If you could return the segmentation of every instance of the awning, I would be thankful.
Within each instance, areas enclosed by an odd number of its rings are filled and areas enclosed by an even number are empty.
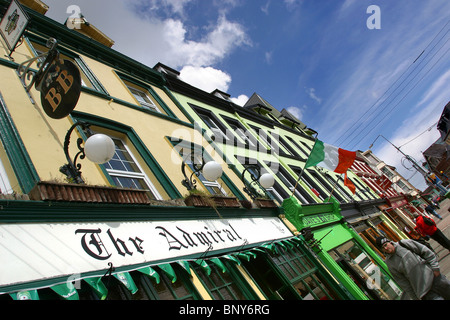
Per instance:
[[[191,264],[194,263],[200,266],[207,275],[211,275],[211,265],[217,266],[222,273],[228,272],[223,260],[228,260],[240,265],[242,260],[249,262],[253,259],[257,258],[257,254],[265,254],[269,251],[275,253],[279,250],[285,250],[300,245],[305,240],[300,236],[292,236],[292,237],[260,244],[258,246],[218,256],[204,257],[200,259],[178,260],[167,263],[136,268],[130,268],[130,271],[134,270],[138,271],[155,280],[156,283],[160,283],[161,277],[157,270],[158,267],[174,284],[178,278],[175,270],[172,264],[176,264],[180,266],[189,274],[191,274]],[[109,281],[107,276],[113,276],[133,294],[137,293],[138,289],[131,275],[128,271],[115,272],[111,267],[105,275],[101,277],[84,277],[80,274],[80,278],[71,277],[71,282],[56,284],[49,287],[65,300],[78,300],[79,297],[75,283],[81,280],[85,281],[101,300],[107,299],[108,291],[107,285]],[[17,300],[39,300],[38,288],[31,290],[23,290],[16,292],[9,293],[12,299]]]

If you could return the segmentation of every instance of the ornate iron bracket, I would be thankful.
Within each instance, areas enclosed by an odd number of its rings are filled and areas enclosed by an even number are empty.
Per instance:
[[[35,88],[40,91],[41,86],[43,81],[46,77],[49,71],[50,67],[53,63],[59,56],[59,52],[56,50],[57,42],[54,38],[48,38],[46,45],[49,49],[49,51],[32,58],[25,61],[20,64],[17,70],[19,76],[27,92],[28,92],[34,84]],[[37,60],[38,71],[32,70],[31,65]],[[43,58],[45,60],[42,62]]]
[[[253,201],[254,200],[259,197],[266,197],[265,190],[263,194],[256,189],[253,185],[259,185],[259,179],[261,176],[261,171],[258,165],[247,165],[244,171],[242,172],[241,179],[243,181],[244,185],[243,191],[247,193],[250,197]],[[251,182],[247,182],[247,181],[244,176],[245,176],[246,172],[250,173]]]
[[[204,159],[202,157],[202,162],[201,164],[197,164],[193,163],[193,168],[194,170],[188,179],[186,172],[186,169],[185,169],[187,165],[184,159],[182,163],[181,166],[181,170],[185,179],[181,180],[182,185],[186,187],[188,191],[196,189],[197,181],[198,180],[194,179],[194,175],[198,177],[200,175],[205,163]]]
[[[82,137],[77,139],[77,145],[79,152],[75,156],[73,160],[70,158],[69,153],[70,136],[74,129],[78,126],[80,126],[82,130],[87,130],[88,136],[92,135],[92,134],[89,128],[91,125],[84,122],[78,121],[73,124],[70,128],[66,134],[64,144],[64,152],[68,163],[60,167],[60,172],[66,175],[68,180],[72,182],[80,184],[84,184],[84,181],[81,177],[81,164],[77,163],[78,158],[80,159],[84,159],[86,155],[82,146],[83,141]]]

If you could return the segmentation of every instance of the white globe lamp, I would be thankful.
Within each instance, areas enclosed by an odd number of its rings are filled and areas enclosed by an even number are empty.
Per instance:
[[[263,173],[265,174],[262,174],[259,180],[259,182],[263,188],[268,189],[266,188],[271,188],[274,184],[274,178],[271,174],[267,173]]]
[[[93,162],[100,164],[108,162],[113,158],[115,151],[115,145],[112,139],[108,136],[100,133],[90,136],[85,143],[84,148],[85,153],[88,159]]]
[[[204,165],[202,172],[203,176],[209,181],[215,181],[220,178],[223,172],[222,168],[220,164],[214,161],[210,161]]]

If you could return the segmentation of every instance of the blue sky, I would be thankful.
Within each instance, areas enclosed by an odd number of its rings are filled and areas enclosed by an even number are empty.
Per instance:
[[[87,19],[116,42],[113,48],[151,67],[160,62],[180,71],[182,79],[208,92],[218,89],[228,92],[237,104],[243,104],[255,91],[278,109],[286,108],[319,133],[319,140],[350,150],[367,150],[380,133],[407,154],[419,161],[423,159],[421,154],[440,136],[435,125],[445,105],[450,99],[450,1],[446,0],[167,0],[43,0],[51,8],[46,15],[62,23],[73,13],[76,5]],[[423,177],[406,168],[411,166],[402,160],[403,156],[386,141],[379,137],[371,150],[388,164],[394,166],[419,189],[425,188]],[[379,7],[379,29],[368,29],[367,21],[373,22],[373,11],[367,11],[370,4]]]

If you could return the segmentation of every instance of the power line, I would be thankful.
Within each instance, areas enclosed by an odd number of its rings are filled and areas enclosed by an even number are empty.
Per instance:
[[[400,146],[398,147],[400,148],[406,145],[407,144],[408,144],[415,140],[428,131],[428,132],[432,130],[431,129],[440,121],[438,121],[436,122],[427,129],[414,138],[412,139]]]
[[[433,56],[420,70],[407,84],[394,98],[395,99],[401,92],[401,91],[405,90],[408,85],[417,77],[422,70],[426,67],[442,48],[450,39],[447,39],[447,40],[439,49]],[[392,108],[388,113],[389,114],[385,114],[381,121],[378,122],[369,132],[373,131],[374,130],[376,126],[380,125],[382,122],[386,117],[388,115],[395,109],[412,90],[409,90],[405,96],[401,99],[399,103]],[[439,58],[437,62],[430,68],[425,75],[429,73],[434,66],[445,56],[449,50],[447,50],[445,54]],[[388,104],[379,112],[380,116],[384,110],[385,111],[389,104]],[[349,144],[359,136],[357,135],[351,139],[348,143]],[[415,67],[417,68],[423,62],[426,57],[424,57],[420,63]],[[413,89],[421,80],[423,80],[424,76],[414,85]],[[406,80],[407,79],[403,80],[401,84],[403,84]],[[364,137],[363,137],[357,142],[359,143]],[[437,45],[437,44],[432,48],[433,50]],[[363,130],[368,128],[368,126],[366,126]],[[444,36],[450,31],[449,29]],[[443,37],[442,38],[438,40],[441,41]],[[391,92],[391,94],[388,98],[393,94]],[[434,41],[436,37],[432,40]],[[409,77],[412,73],[408,75]],[[429,53],[427,53],[428,57]],[[356,130],[352,131],[355,132]],[[389,102],[392,103],[394,102]]]
[[[411,67],[415,67],[407,77],[396,87],[394,91],[390,93],[388,97],[380,104],[380,106],[390,98],[397,90],[407,79],[423,62],[426,58],[450,30],[447,31],[438,41],[429,52],[427,50],[435,40],[442,32],[450,22],[450,19],[441,29],[429,43],[426,47],[414,61],[400,76],[383,94],[365,113],[360,116],[358,120],[343,133],[335,142],[336,144],[342,137],[346,138],[341,142],[344,143],[348,139],[353,136],[356,131],[366,122],[367,122],[374,113],[374,112],[378,110],[373,110],[368,116],[367,121],[361,121],[378,103],[392,88],[408,71]],[[423,52],[427,52],[426,56],[416,65],[416,61],[425,53]],[[406,84],[408,85],[419,75],[417,73],[413,79]],[[441,50],[443,46],[441,46],[431,59]],[[355,125],[357,127],[353,129],[351,134],[347,134]],[[358,135],[352,138],[348,143],[351,143]],[[419,72],[423,70],[426,65],[432,61],[428,61],[425,65]],[[399,93],[393,98],[395,99],[400,93]],[[401,91],[402,91],[407,87],[405,86]],[[388,107],[386,106],[382,111],[383,111]],[[449,41],[447,40],[444,45]],[[365,128],[368,129],[367,125]],[[402,100],[405,98],[403,96]],[[441,57],[439,60],[443,58]]]
[[[403,97],[401,99],[389,112],[384,114],[383,118],[365,135],[360,138],[357,143],[352,146],[354,146],[358,144],[370,133],[382,123],[386,117],[390,115],[394,110],[418,84],[422,81],[425,77],[434,67],[450,50],[450,47],[438,60],[422,77]],[[384,109],[381,111],[384,111],[385,107]]]

